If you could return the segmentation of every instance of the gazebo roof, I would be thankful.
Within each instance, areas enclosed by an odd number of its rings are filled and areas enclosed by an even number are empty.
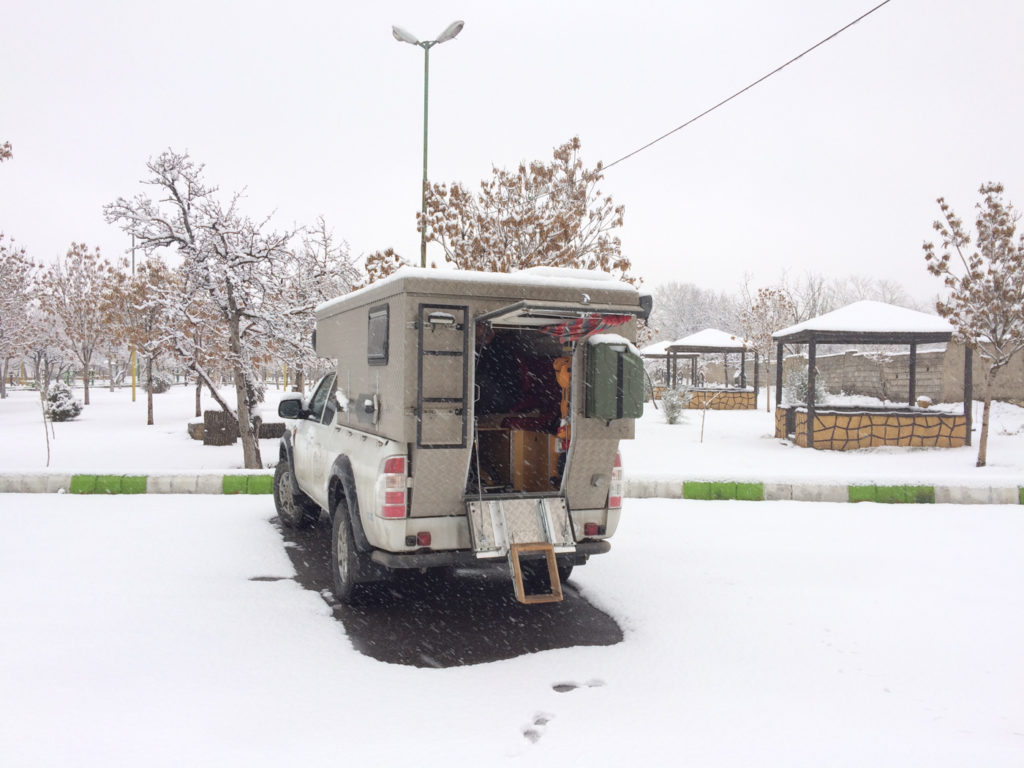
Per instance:
[[[672,340],[665,340],[651,344],[642,348],[641,353],[642,357],[664,357],[667,353],[667,347],[674,343]]]
[[[667,348],[668,352],[718,352],[743,351],[752,349],[747,342],[738,336],[719,330],[709,328],[673,342]]]
[[[953,332],[952,326],[943,318],[906,308],[866,299],[775,332],[771,336],[778,343],[908,343],[914,344],[949,341]]]

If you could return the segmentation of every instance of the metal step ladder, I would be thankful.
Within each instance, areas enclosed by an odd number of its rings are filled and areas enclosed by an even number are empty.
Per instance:
[[[473,548],[478,558],[507,557],[512,574],[516,597],[521,603],[530,604],[558,602],[564,598],[557,567],[556,554],[574,553],[576,548],[568,509],[564,497],[528,497],[524,498],[499,498],[467,501],[467,512]],[[524,559],[528,562],[544,559],[550,589],[529,593],[531,577],[537,574],[536,570],[524,565]]]

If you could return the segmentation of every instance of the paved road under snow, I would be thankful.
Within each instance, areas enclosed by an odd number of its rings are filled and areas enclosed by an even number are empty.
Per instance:
[[[376,660],[418,666],[446,667],[495,661],[541,651],[587,645],[611,645],[621,641],[624,633],[610,616],[591,605],[569,581],[564,585],[565,599],[559,604],[523,605],[514,599],[512,583],[506,569],[466,570],[444,575],[426,576],[405,573],[399,581],[363,589],[354,605],[339,605],[331,595],[330,546],[330,523],[323,517],[318,525],[307,531],[281,530],[300,585],[320,593],[331,607],[356,649]]]

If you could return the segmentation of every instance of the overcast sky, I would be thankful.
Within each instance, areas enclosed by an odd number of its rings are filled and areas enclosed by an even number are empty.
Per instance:
[[[206,164],[207,178],[225,191],[247,189],[246,213],[258,218],[273,212],[282,226],[311,223],[321,214],[357,255],[391,246],[417,264],[422,140],[423,51],[391,38],[392,23],[430,40],[457,18],[467,23],[458,38],[431,49],[429,177],[475,185],[497,167],[543,157],[575,134],[582,138],[584,163],[611,162],[693,117],[852,21],[881,0],[786,0],[463,2],[292,2],[12,0],[0,14],[0,141],[11,141],[16,156],[0,166],[0,229],[39,259],[50,260],[78,240],[116,257],[128,247],[127,237],[101,219],[103,203],[139,192],[146,160],[170,147]],[[921,250],[943,194],[970,223],[981,182],[1003,181],[1009,198],[1024,207],[1024,124],[1019,85],[1024,81],[1024,3],[1014,0],[892,0],[888,5],[755,89],[608,172],[601,188],[626,208],[622,248],[650,288],[671,279],[733,292],[748,273],[756,286],[810,270],[834,277],[865,273],[900,281],[914,297],[934,295],[939,283],[925,272]]]

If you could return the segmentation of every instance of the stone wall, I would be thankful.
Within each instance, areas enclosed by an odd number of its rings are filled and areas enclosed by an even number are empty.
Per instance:
[[[850,450],[879,446],[930,447],[959,447],[966,444],[967,425],[965,415],[950,413],[862,411],[858,410],[840,411],[815,411],[813,448],[827,450]],[[776,409],[776,437],[786,438],[788,420],[792,438],[798,446],[807,447],[807,409],[783,408]]]
[[[726,390],[704,389],[693,389],[686,408],[691,409],[732,410],[751,410],[756,408],[756,393],[752,390]]]
[[[816,367],[827,392],[870,396],[897,402],[907,402],[909,389],[909,350],[886,356],[870,351],[850,351],[825,355],[819,351],[816,357]],[[933,402],[963,402],[964,350],[960,343],[952,342],[943,349],[918,350],[916,395],[930,397]],[[997,372],[993,385],[993,399],[1024,404],[1024,355],[1019,355]],[[984,382],[988,364],[976,351],[972,360],[973,400],[981,400],[984,396]],[[795,367],[807,368],[806,354],[786,356],[784,363],[784,377]],[[760,383],[775,385],[775,366],[762,363]],[[747,361],[748,384],[752,384],[753,364]]]

